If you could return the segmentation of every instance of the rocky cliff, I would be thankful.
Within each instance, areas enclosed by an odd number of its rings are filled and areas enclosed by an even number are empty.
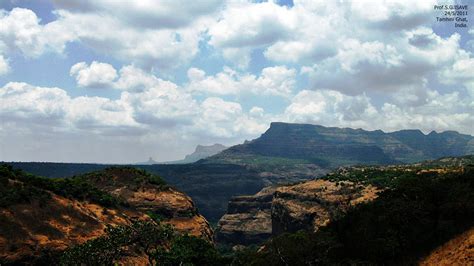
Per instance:
[[[58,179],[54,180],[36,177],[20,171],[13,171],[10,167],[3,165],[0,170],[1,191],[0,202],[0,262],[31,263],[38,263],[68,248],[105,235],[105,229],[110,226],[127,226],[138,220],[151,221],[150,215],[161,218],[163,222],[173,225],[177,231],[197,236],[212,242],[213,233],[206,219],[199,214],[188,196],[169,187],[157,177],[132,168],[112,168],[67,179]],[[131,254],[121,259],[134,262],[146,261],[142,254]]]
[[[326,225],[336,217],[341,216],[348,210],[348,208],[357,204],[374,200],[380,190],[371,185],[362,185],[347,181],[333,182],[326,180],[314,180],[295,185],[279,187],[275,193],[272,202],[271,216],[272,222],[272,235],[278,235],[285,232],[295,232],[299,230],[303,230],[315,232],[321,227]]]
[[[217,241],[224,244],[237,245],[246,245],[262,243],[269,238],[285,232],[295,232],[299,230],[303,230],[315,232],[320,227],[327,225],[333,218],[343,214],[349,207],[364,202],[370,201],[376,198],[379,189],[371,185],[364,185],[351,182],[333,182],[326,180],[312,180],[293,185],[274,187],[268,187],[253,196],[241,196],[233,198],[229,203],[227,213],[219,220],[217,232]]]
[[[271,212],[272,199],[276,188],[274,187],[267,187],[256,194],[252,196],[240,196],[232,198],[229,202],[227,213],[218,221],[218,230],[216,234],[216,240],[220,243],[225,243],[245,245],[257,244],[261,243],[270,237],[272,233]]]

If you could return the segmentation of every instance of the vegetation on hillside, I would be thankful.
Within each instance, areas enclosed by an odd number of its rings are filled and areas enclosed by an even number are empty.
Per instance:
[[[34,199],[46,200],[49,195],[48,191],[64,197],[90,201],[105,207],[110,207],[120,205],[126,205],[125,201],[110,194],[100,189],[97,185],[97,181],[110,182],[114,182],[113,174],[120,174],[130,178],[127,183],[137,186],[145,184],[151,184],[163,189],[167,188],[166,182],[158,176],[149,173],[143,170],[130,167],[110,167],[103,170],[93,172],[68,178],[48,178],[40,177],[26,173],[20,170],[13,169],[11,165],[3,164],[0,167],[0,206],[5,207],[17,203],[21,203],[28,202]]]
[[[305,265],[320,264],[324,265],[343,264],[377,265],[382,264],[414,264],[422,256],[437,246],[445,242],[454,236],[474,226],[474,171],[472,166],[467,166],[461,171],[456,171],[440,173],[434,171],[428,172],[405,172],[394,179],[394,173],[390,171],[384,175],[376,175],[384,177],[383,182],[389,185],[387,189],[380,194],[378,199],[370,203],[358,205],[352,209],[344,216],[322,228],[316,233],[300,232],[293,234],[284,234],[274,238],[265,244],[265,248],[260,252],[247,252],[244,258],[239,258],[243,265]],[[357,175],[347,175],[352,180],[362,178]],[[381,181],[376,177],[376,183]]]
[[[147,258],[150,265],[221,265],[226,264],[212,244],[202,239],[193,236],[177,234],[171,226],[159,222],[147,221],[136,221],[127,226],[108,227],[106,235],[86,242],[68,249],[61,254],[58,261],[60,265],[114,265],[116,262],[129,256],[143,255]]]
[[[50,195],[42,190],[30,184],[16,181],[21,177],[26,174],[21,171],[14,171],[11,166],[5,165],[0,165],[0,207],[6,207],[14,204],[30,202],[34,200],[39,200],[42,204],[46,202],[50,197]]]

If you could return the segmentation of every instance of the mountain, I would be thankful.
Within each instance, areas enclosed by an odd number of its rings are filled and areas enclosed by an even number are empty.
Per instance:
[[[282,161],[283,157],[288,164],[314,164],[324,168],[332,168],[345,165],[371,164],[409,163],[449,156],[460,156],[474,153],[474,137],[451,131],[439,133],[433,131],[426,135],[418,130],[404,130],[388,133],[379,130],[369,131],[359,129],[328,127],[306,124],[294,124],[274,122],[267,131],[258,138],[240,145],[234,146],[205,160],[207,162],[223,162],[247,165],[270,164],[274,161]]]
[[[112,167],[66,179],[51,179],[34,176],[6,165],[0,165],[0,265],[19,264],[57,264],[57,260],[66,265],[113,264],[117,262],[124,265],[145,264],[152,260],[147,251],[148,247],[154,249],[168,245],[165,240],[173,241],[171,237],[175,234],[189,234],[212,243],[213,233],[206,219],[198,213],[193,201],[186,195],[170,187],[159,177],[131,167]],[[168,225],[174,226],[172,230]]]
[[[228,148],[228,147],[225,146],[221,144],[215,144],[207,146],[202,145],[198,145],[193,153],[186,155],[184,159],[175,161],[164,162],[163,164],[182,164],[193,163],[198,161],[209,157],[219,153],[220,152]]]

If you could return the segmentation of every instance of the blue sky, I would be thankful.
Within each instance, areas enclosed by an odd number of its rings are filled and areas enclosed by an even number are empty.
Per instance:
[[[474,30],[471,24],[472,15],[467,16],[466,28],[455,27],[453,23],[440,23],[435,20],[442,13],[433,9],[434,4],[473,4],[467,1],[275,1],[228,1],[212,0],[195,2],[179,1],[39,0],[3,0],[0,7],[0,160],[125,163],[142,161],[151,156],[160,161],[178,159],[193,151],[195,145],[219,143],[232,145],[257,137],[266,130],[272,121],[307,123],[388,131],[417,128],[426,133],[433,131],[456,130],[465,134],[473,134],[474,86]]]

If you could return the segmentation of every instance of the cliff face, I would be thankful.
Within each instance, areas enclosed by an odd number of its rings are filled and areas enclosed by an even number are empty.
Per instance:
[[[346,181],[337,182],[333,182],[325,180],[313,180],[296,185],[279,187],[276,191],[273,198],[271,211],[272,227],[272,234],[277,235],[286,232],[295,232],[299,230],[303,230],[316,232],[318,228],[326,225],[334,218],[342,214],[351,206],[364,202],[371,201],[377,197],[377,192],[380,190],[370,185],[365,186]]]
[[[215,144],[207,146],[199,145],[198,145],[193,153],[185,156],[183,164],[184,163],[191,163],[208,157],[216,154],[226,149],[227,147],[221,144]]]
[[[234,245],[245,245],[262,243],[271,236],[279,235],[284,232],[295,232],[299,230],[317,231],[319,227],[327,225],[335,216],[343,214],[350,206],[376,199],[379,189],[370,185],[357,185],[351,182],[333,182],[325,180],[311,180],[300,184],[276,187],[268,187],[253,196],[242,196],[233,198],[229,203],[227,213],[219,220],[217,232],[217,242]]]
[[[216,240],[221,243],[241,244],[243,245],[258,244],[264,241],[270,237],[272,232],[271,217],[271,207],[273,195],[276,188],[272,187],[268,187],[252,196],[240,196],[232,198],[228,205],[228,212],[218,221],[218,230],[216,234]]]
[[[134,221],[139,220],[152,221],[148,214],[152,213],[161,217],[164,223],[172,224],[177,231],[200,237],[212,242],[213,233],[206,219],[198,213],[191,199],[186,195],[162,184],[150,181],[143,171],[130,168],[111,168],[101,171],[70,179],[81,181],[80,185],[71,189],[66,188],[71,195],[63,195],[63,189],[57,190],[59,181],[48,180],[25,175],[19,178],[13,174],[7,176],[6,171],[0,172],[0,180],[7,185],[2,187],[5,198],[1,198],[0,205],[0,261],[13,262],[34,262],[50,254],[54,254],[73,246],[104,235],[107,226],[129,225]],[[142,254],[131,255],[123,260],[140,261],[146,261]],[[77,196],[81,189],[94,191],[92,196]],[[119,204],[110,204],[110,200],[107,195],[111,195]],[[24,199],[15,197],[22,194],[28,197]],[[73,186],[75,181],[64,181]],[[101,194],[100,190],[108,194]],[[86,179],[88,186],[84,185]]]

